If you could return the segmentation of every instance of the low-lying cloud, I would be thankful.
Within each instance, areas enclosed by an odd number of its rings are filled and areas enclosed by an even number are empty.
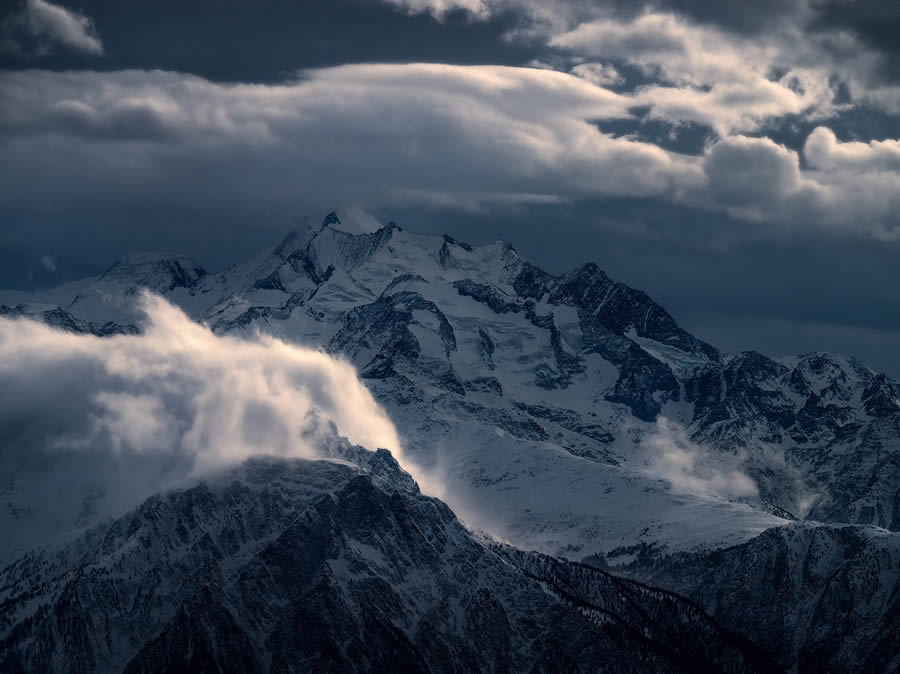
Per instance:
[[[805,518],[814,507],[820,507],[829,503],[832,497],[822,485],[811,485],[798,467],[787,460],[782,448],[769,445],[756,445],[752,450],[740,449],[733,451],[717,449],[692,440],[686,428],[677,422],[662,416],[657,419],[655,430],[643,438],[637,458],[644,472],[650,476],[670,483],[674,491],[718,498],[771,502],[801,519]]]
[[[708,495],[724,498],[755,498],[760,495],[755,481],[742,469],[745,457],[739,453],[715,452],[692,441],[683,427],[676,422],[662,416],[658,418],[655,431],[645,438],[642,444],[645,471],[652,476],[670,482],[673,488],[678,491]]]
[[[103,338],[62,332],[32,320],[0,318],[0,437],[2,473],[8,482],[10,511],[36,535],[84,520],[89,522],[97,509],[113,516],[154,492],[256,455],[309,458],[327,455],[337,433],[368,449],[386,448],[402,459],[401,441],[391,421],[357,377],[352,365],[323,353],[262,336],[251,340],[217,336],[159,297],[147,294],[140,300],[147,319],[143,334]]]

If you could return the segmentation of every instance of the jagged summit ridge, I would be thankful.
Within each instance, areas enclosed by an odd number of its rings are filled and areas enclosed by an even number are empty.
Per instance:
[[[266,332],[350,358],[426,465],[441,465],[463,501],[472,501],[498,512],[503,536],[550,552],[568,549],[585,556],[643,536],[669,546],[734,543],[783,521],[771,512],[900,528],[900,512],[895,504],[900,476],[892,460],[896,453],[897,385],[849,358],[819,354],[778,361],[753,352],[727,357],[686,331],[648,295],[611,279],[593,262],[558,276],[544,272],[502,241],[476,247],[449,236],[423,236],[391,224],[366,235],[343,232],[330,214],[319,229],[302,228],[246,263],[159,291],[220,334]],[[683,425],[692,439],[710,450],[701,460],[711,467],[741,455],[743,469],[758,486],[758,496],[711,500],[704,494],[677,495],[678,485],[647,470],[643,440],[658,432],[654,422],[661,416]],[[530,491],[531,474],[547,461],[554,489],[572,493],[536,510],[523,509],[518,494]],[[693,498],[709,518],[681,518],[672,503]],[[620,504],[641,492],[648,522],[623,512]],[[534,468],[516,474],[503,469],[510,451]],[[108,297],[92,319],[73,305],[71,318],[101,324]],[[136,323],[128,315],[107,318],[122,326]],[[458,441],[471,444],[472,452],[453,447]],[[649,492],[628,486],[647,483]]]
[[[100,323],[111,321],[134,324],[138,315],[133,308],[139,290],[146,289],[159,294],[168,295],[179,292],[185,294],[198,285],[207,274],[206,270],[189,258],[181,255],[166,253],[148,253],[128,255],[110,266],[96,281],[79,292],[64,309],[81,318]]]
[[[322,222],[321,229],[324,229],[329,226],[334,224],[340,225],[342,224],[336,212],[333,211],[326,215]]]
[[[141,252],[125,256],[108,268],[98,279],[97,285],[118,283],[125,284],[130,289],[135,286],[144,287],[159,293],[165,293],[179,287],[189,288],[206,275],[206,270],[188,257],[172,253]]]

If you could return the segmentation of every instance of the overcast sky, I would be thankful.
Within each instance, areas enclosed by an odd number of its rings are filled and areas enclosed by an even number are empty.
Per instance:
[[[413,231],[447,232],[477,244],[502,237],[535,262],[557,273],[589,260],[661,301],[685,327],[726,350],[757,348],[773,355],[829,349],[855,354],[875,368],[900,374],[900,4],[869,0],[666,1],[584,0],[131,0],[127,2],[4,2],[0,22],[0,287],[40,288],[101,272],[124,253],[147,249],[185,252],[212,271],[244,259],[308,218],[337,208],[361,229],[392,220]]]

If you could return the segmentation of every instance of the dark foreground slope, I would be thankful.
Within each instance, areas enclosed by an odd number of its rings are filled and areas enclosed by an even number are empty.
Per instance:
[[[773,671],[777,667],[755,647],[725,630],[687,600],[594,570],[540,556],[492,548],[473,537],[442,502],[422,495],[386,451],[370,454],[347,447],[355,460],[254,460],[195,486],[155,496],[108,527],[89,531],[76,540],[30,553],[2,571],[0,670],[74,672],[491,671]]]
[[[874,527],[821,525],[816,523],[797,523],[791,526],[777,527],[744,544],[708,553],[676,555],[634,564],[631,571],[639,577],[690,596],[721,623],[755,640],[788,669],[795,667],[800,671],[900,672],[900,542],[897,535]]]

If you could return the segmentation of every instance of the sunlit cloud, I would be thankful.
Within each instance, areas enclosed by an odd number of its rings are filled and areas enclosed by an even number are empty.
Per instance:
[[[118,451],[184,453],[198,471],[241,460],[258,453],[305,457],[319,456],[318,439],[331,423],[353,443],[373,449],[383,447],[398,453],[403,449],[392,423],[357,378],[353,366],[314,349],[295,346],[264,335],[252,341],[217,336],[159,297],[147,294],[141,300],[146,319],[143,334],[101,338],[63,333],[35,321],[0,319],[0,376],[18,385],[27,386],[25,372],[38,382],[57,368],[91,374],[67,381],[52,397],[67,396],[83,402],[93,423],[79,435],[74,429],[53,442],[61,448],[71,441],[80,447],[111,446]]]
[[[634,95],[637,102],[651,107],[651,116],[675,123],[694,122],[709,125],[721,135],[757,130],[768,121],[788,115],[828,116],[835,111],[833,82],[829,68],[799,63],[783,36],[743,38],[714,27],[695,25],[673,14],[647,13],[626,21],[610,18],[581,24],[572,30],[552,37],[549,44],[582,57],[622,61],[637,67],[655,82],[639,88]]]
[[[799,227],[817,224],[882,238],[895,238],[898,226],[896,140],[865,144],[832,141],[824,127],[813,132],[804,151],[810,165],[803,166],[800,153],[763,136],[729,133],[714,139],[700,156],[680,154],[630,136],[616,136],[597,128],[601,120],[634,120],[633,106],[646,100],[650,88],[625,95],[567,73],[538,68],[403,64],[346,66],[312,71],[298,81],[280,85],[229,85],[171,72],[8,72],[0,74],[0,94],[8,104],[0,113],[0,132],[10,151],[0,156],[0,168],[8,177],[6,203],[12,209],[50,201],[63,184],[70,199],[103,210],[111,190],[151,204],[183,197],[193,203],[239,195],[241,204],[258,204],[260,209],[291,208],[300,201],[327,207],[343,203],[368,212],[387,204],[423,205],[480,213],[485,207],[568,203],[604,197],[652,198],[725,213],[743,220]],[[733,104],[721,115],[702,98],[727,94],[714,87],[707,92],[667,89],[675,98],[667,100],[658,86],[653,94],[664,109],[702,109],[719,117],[707,122],[732,131],[743,125],[754,106],[732,118]],[[316,166],[299,181],[292,167]],[[197,183],[196,175],[216,175],[215,183]]]
[[[427,490],[431,486],[426,476],[404,456],[402,441],[392,423],[347,362],[318,351],[264,336],[246,339],[217,336],[160,297],[145,293],[140,302],[146,316],[142,334],[102,338],[59,331],[33,320],[0,318],[0,385],[7,394],[0,413],[0,435],[4,448],[0,464],[9,481],[27,486],[11,495],[41,503],[35,510],[43,519],[9,532],[10,536],[36,536],[74,525],[84,498],[93,492],[103,514],[114,516],[155,492],[259,456],[313,459],[341,455],[339,435],[370,450],[388,448]],[[27,511],[31,502],[15,504]]]
[[[573,67],[570,71],[571,74],[582,78],[598,86],[608,86],[620,84],[625,80],[612,65],[605,63],[582,63]]]

